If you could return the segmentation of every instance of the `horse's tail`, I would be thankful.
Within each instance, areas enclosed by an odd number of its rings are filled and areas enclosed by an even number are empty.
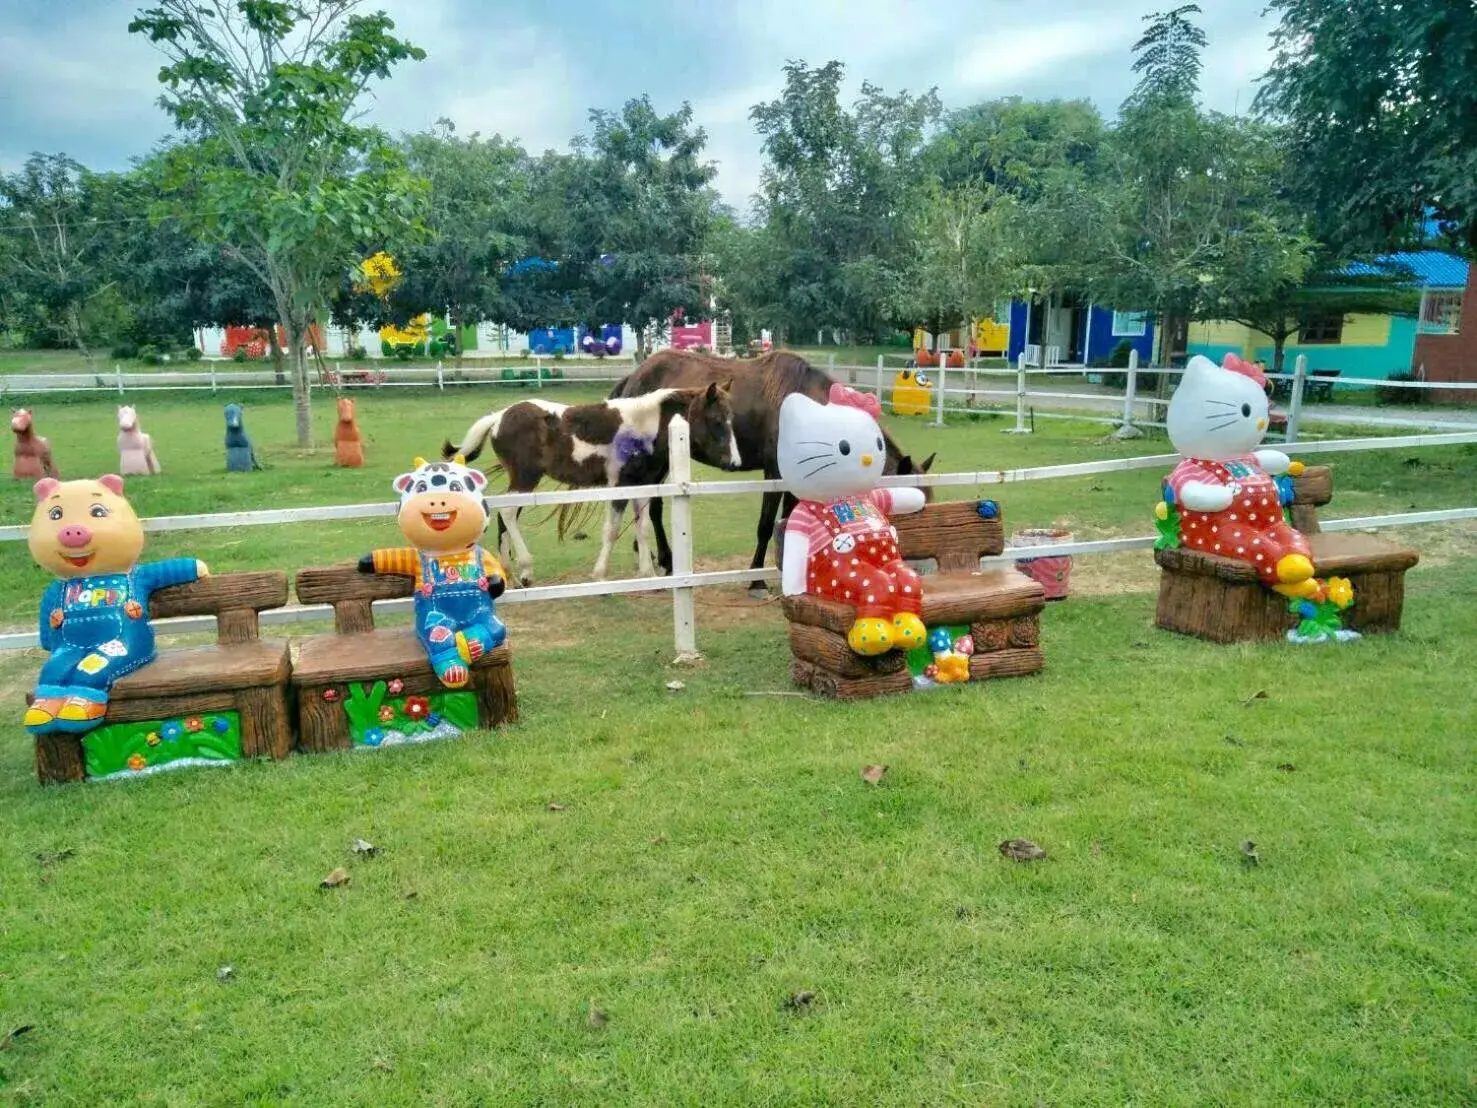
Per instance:
[[[587,530],[589,523],[599,510],[604,509],[607,505],[602,502],[588,502],[582,502],[561,504],[556,511],[557,525],[557,536],[560,541],[564,541],[567,535],[574,532]]]
[[[501,419],[506,409],[501,409],[488,414],[477,421],[468,429],[459,446],[454,446],[448,439],[443,442],[442,452],[444,459],[450,459],[459,454],[463,455],[466,462],[470,463],[476,460],[482,452],[483,446],[495,436],[499,428]]]

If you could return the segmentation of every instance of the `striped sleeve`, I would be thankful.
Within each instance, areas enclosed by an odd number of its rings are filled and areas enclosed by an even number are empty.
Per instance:
[[[413,548],[405,548],[379,549],[372,552],[373,566],[376,573],[418,577],[420,569],[419,553]]]
[[[786,527],[786,540],[790,541],[792,537],[803,539],[807,546],[807,558],[824,547],[828,541],[829,534],[824,524],[809,504],[801,501],[790,514]]]
[[[892,490],[880,488],[872,490],[871,497],[876,508],[885,516],[889,517],[893,514],[894,500]]]
[[[506,580],[506,575],[496,555],[484,547],[481,552],[482,560],[481,570],[484,575]]]

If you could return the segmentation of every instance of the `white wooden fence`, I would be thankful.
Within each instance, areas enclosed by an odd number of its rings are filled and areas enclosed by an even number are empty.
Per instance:
[[[694,572],[692,497],[753,494],[783,489],[779,481],[757,480],[692,481],[687,424],[679,416],[671,424],[671,474],[664,484],[605,489],[570,489],[487,497],[490,510],[663,497],[672,499],[671,530],[674,570],[671,576],[570,583],[508,590],[498,604],[563,600],[657,591],[670,591],[673,599],[674,645],[679,659],[697,656],[694,589],[779,578],[776,569]],[[983,490],[988,486],[1147,469],[1167,472],[1180,458],[1174,453],[1047,466],[882,478],[882,486],[959,487]],[[376,503],[148,518],[142,522],[147,533],[394,517],[399,507],[395,502]],[[1299,445],[1299,455],[1477,444],[1477,431],[1322,441]],[[1153,548],[1154,535],[1038,546],[982,560],[982,566],[1007,565],[1022,557],[1085,556]],[[1477,518],[1477,506],[1320,521],[1328,531],[1416,525]],[[331,618],[327,606],[301,606],[262,612],[260,622],[271,627]],[[160,633],[207,632],[215,627],[213,616],[155,621]],[[0,633],[0,651],[37,646],[34,632]],[[0,543],[25,541],[26,525],[0,526]],[[404,599],[377,603],[380,612],[409,612],[414,602]]]

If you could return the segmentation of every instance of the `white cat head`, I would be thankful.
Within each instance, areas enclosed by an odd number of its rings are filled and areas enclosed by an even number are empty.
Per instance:
[[[881,409],[876,397],[833,384],[827,404],[822,404],[796,392],[789,395],[780,406],[777,453],[780,477],[799,500],[824,501],[870,491],[883,473],[886,457],[885,443],[877,419]]]
[[[1176,451],[1185,457],[1217,461],[1229,460],[1251,452],[1261,441],[1267,429],[1269,404],[1265,389],[1266,379],[1260,368],[1228,353],[1222,368],[1200,354],[1192,357],[1169,404],[1166,420],[1168,435]]]

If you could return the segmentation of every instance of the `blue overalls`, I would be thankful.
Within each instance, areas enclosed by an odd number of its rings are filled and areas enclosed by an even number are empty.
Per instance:
[[[192,558],[178,558],[138,565],[127,573],[101,574],[53,581],[43,596],[40,613],[39,642],[51,655],[42,666],[34,696],[38,700],[75,697],[106,706],[111,684],[152,661],[156,655],[155,635],[149,623],[148,602],[152,591],[197,580],[197,561]],[[28,728],[34,733],[90,730],[102,720],[74,721],[58,719]],[[59,627],[52,627],[52,614],[59,610],[63,616]]]
[[[421,585],[414,598],[417,632],[433,669],[443,682],[458,687],[466,681],[446,682],[447,671],[459,666],[466,666],[503,643],[506,637],[506,626],[495,616],[484,566],[482,547],[473,547],[471,566],[443,565],[433,556],[420,552]]]

